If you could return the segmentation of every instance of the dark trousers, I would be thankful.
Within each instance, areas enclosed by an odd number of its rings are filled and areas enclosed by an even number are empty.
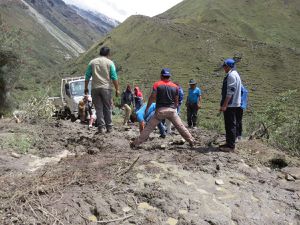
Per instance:
[[[242,126],[243,110],[242,108],[237,108],[236,113],[236,135],[237,137],[241,137],[242,135],[242,131],[243,127]]]
[[[240,107],[228,107],[224,113],[224,118],[226,134],[226,142],[229,147],[233,148],[235,147],[235,143],[237,131],[237,112],[239,108]]]
[[[188,104],[187,109],[187,119],[188,125],[189,127],[193,127],[197,125],[197,121],[198,105],[196,104]]]
[[[92,101],[95,107],[96,112],[98,129],[104,128],[111,129],[113,125],[112,122],[112,90],[110,89],[96,88],[97,89],[92,89]]]

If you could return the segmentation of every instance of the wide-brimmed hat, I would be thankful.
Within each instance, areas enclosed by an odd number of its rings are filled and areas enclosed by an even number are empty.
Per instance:
[[[190,85],[195,84],[197,84],[197,82],[193,79],[191,79],[188,84]]]

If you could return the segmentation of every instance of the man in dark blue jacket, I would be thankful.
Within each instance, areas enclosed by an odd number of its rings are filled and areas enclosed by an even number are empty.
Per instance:
[[[229,152],[234,151],[235,147],[237,123],[237,113],[240,108],[241,104],[241,80],[239,75],[235,68],[235,61],[232,59],[226,59],[223,64],[223,68],[226,74],[226,75],[223,81],[222,92],[222,97],[220,107],[220,112],[223,112],[224,116],[225,127],[226,133],[226,142],[224,145],[220,145],[219,147],[221,151]]]

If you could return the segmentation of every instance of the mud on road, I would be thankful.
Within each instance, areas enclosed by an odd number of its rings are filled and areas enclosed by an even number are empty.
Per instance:
[[[137,127],[126,128],[117,126],[113,134],[95,135],[95,131],[88,131],[83,125],[64,121],[57,121],[42,125],[15,124],[8,120],[0,120],[0,224],[117,224],[158,225],[162,224],[173,225],[254,225],[298,225],[300,220],[300,187],[299,160],[269,147],[258,141],[246,141],[239,143],[237,153],[220,153],[215,146],[223,138],[217,134],[199,129],[191,131],[197,140],[197,145],[193,150],[176,134],[160,140],[157,133],[152,134],[149,141],[143,145],[141,149],[133,150],[129,148],[129,141],[138,135]],[[27,147],[21,135],[31,138]]]

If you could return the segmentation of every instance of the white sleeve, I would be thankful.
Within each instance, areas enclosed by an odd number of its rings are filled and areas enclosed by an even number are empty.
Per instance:
[[[232,74],[229,74],[227,80],[227,96],[231,96],[234,95],[234,94],[236,90],[236,88],[237,82],[235,78]]]

